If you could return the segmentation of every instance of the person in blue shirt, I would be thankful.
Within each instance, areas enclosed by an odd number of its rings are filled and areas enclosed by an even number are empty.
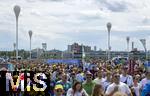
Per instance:
[[[142,93],[141,91],[141,96],[150,96],[150,82],[148,82],[143,88]]]
[[[49,92],[51,96],[55,95],[54,94],[54,88],[56,84],[56,83],[54,80],[50,80],[50,88]]]

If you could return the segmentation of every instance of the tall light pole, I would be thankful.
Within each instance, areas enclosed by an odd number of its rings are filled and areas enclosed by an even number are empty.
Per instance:
[[[29,32],[30,42],[30,61],[31,59],[31,40],[33,32],[30,30],[29,30],[28,34]]]
[[[13,54],[14,52],[14,56],[15,58],[15,53],[16,47],[16,43],[13,43],[14,50]]]
[[[63,61],[64,58],[64,52],[62,50],[61,57]]]
[[[14,5],[14,11],[16,18],[16,59],[18,62],[18,19],[21,8],[20,10],[20,6],[16,5],[15,7]]]
[[[134,42],[132,40],[132,52],[134,49]]]
[[[108,36],[108,60],[110,60],[110,52],[111,48],[110,43],[110,32],[112,25],[109,21],[107,24]]]
[[[84,66],[85,63],[85,51],[83,43],[81,46],[82,48],[82,62]]]
[[[146,56],[146,59],[148,59],[147,52],[146,43],[146,39],[140,39],[141,42],[144,48]]]
[[[128,60],[129,58],[129,47],[130,37],[128,36],[126,38],[127,42],[127,46],[128,56]]]

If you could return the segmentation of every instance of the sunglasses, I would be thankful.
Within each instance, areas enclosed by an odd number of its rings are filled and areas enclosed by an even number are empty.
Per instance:
[[[89,78],[93,78],[90,76],[86,77]]]
[[[76,74],[72,74],[70,75],[74,75]]]
[[[117,78],[121,77],[118,75],[113,76],[116,78]]]
[[[62,92],[64,91],[57,89],[59,90],[55,90],[58,92]]]
[[[67,77],[62,77],[65,79],[67,79]]]

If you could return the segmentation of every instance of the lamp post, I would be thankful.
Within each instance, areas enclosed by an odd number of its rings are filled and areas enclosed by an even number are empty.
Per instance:
[[[141,42],[144,48],[146,57],[146,61],[148,59],[147,52],[146,43],[146,39],[140,39]]]
[[[130,37],[128,36],[126,38],[127,42],[127,46],[128,56],[128,60],[129,58],[129,45]]]
[[[16,5],[15,7],[14,5],[14,11],[16,18],[16,61],[18,61],[18,19],[21,8],[20,10],[20,6]]]
[[[27,33],[29,33],[30,41],[30,61],[31,59],[31,40],[33,32],[31,30]]]
[[[85,63],[85,51],[83,43],[81,46],[82,48],[82,62],[84,66]]]
[[[64,58],[64,52],[62,50],[61,55],[62,61]]]
[[[108,36],[108,60],[110,60],[110,52],[111,48],[110,43],[110,32],[112,25],[109,21],[107,24]]]
[[[13,43],[14,50],[13,54],[14,52],[14,58],[15,56],[15,55],[16,43]]]

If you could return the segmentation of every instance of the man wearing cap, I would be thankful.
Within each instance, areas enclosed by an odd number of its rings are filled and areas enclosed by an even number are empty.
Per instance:
[[[92,91],[95,85],[95,84],[92,80],[92,73],[89,72],[91,71],[87,71],[86,76],[86,80],[87,81],[83,82],[83,87],[88,94],[90,96],[92,95]]]
[[[54,92],[54,96],[64,96],[63,93],[64,93],[63,86],[60,84],[56,85],[55,84]]]

